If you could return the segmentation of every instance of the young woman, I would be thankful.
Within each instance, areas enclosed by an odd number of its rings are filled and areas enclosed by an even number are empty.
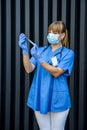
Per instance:
[[[39,47],[36,45],[33,46],[30,51],[32,56],[29,60],[28,50],[27,46],[26,37],[24,34],[20,34],[19,39],[19,45],[22,49],[23,57],[23,61],[24,67],[27,73],[29,73],[33,71],[35,68],[35,72],[31,87],[29,93],[27,104],[28,106],[34,110],[35,114],[40,130],[64,130],[65,124],[69,111],[71,107],[71,104],[69,92],[67,81],[67,77],[70,76],[72,69],[74,61],[74,53],[71,49],[67,48],[69,47],[68,38],[68,34],[67,29],[65,25],[62,21],[56,21],[51,24],[50,24],[48,28],[48,32],[47,39],[50,45],[49,46]]]

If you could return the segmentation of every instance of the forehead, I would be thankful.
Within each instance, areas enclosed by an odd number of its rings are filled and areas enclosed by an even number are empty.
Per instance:
[[[60,25],[58,24],[51,24],[48,28],[48,32],[52,32],[50,31],[55,32],[61,33],[62,29]]]

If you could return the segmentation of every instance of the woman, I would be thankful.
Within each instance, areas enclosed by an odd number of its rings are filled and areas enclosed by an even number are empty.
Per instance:
[[[67,29],[65,25],[62,21],[56,21],[51,24],[50,24],[48,28],[48,32],[47,39],[50,45],[48,46],[40,47],[40,48],[36,45],[33,46],[30,51],[32,56],[29,60],[27,44],[26,40],[26,36],[24,34],[20,34],[19,41],[19,45],[22,49],[23,57],[23,61],[24,67],[27,73],[29,73],[33,71],[35,68],[35,72],[31,87],[28,98],[27,105],[34,110],[35,114],[40,130],[64,130],[65,124],[69,111],[71,107],[71,103],[70,99],[68,86],[67,81],[67,77],[70,76],[72,69],[74,61],[74,53],[71,49],[67,48],[69,47],[68,38],[68,34]]]

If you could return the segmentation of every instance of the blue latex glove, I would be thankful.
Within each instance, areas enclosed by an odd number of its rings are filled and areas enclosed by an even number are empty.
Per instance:
[[[40,54],[39,49],[38,51],[38,47],[35,43],[34,47],[32,47],[30,51],[31,55],[35,58],[38,63],[38,64],[42,64],[44,61]]]
[[[28,54],[28,50],[26,38],[25,34],[21,33],[19,36],[19,43],[18,41],[19,47],[23,48],[22,49],[22,54],[26,54],[27,55]]]

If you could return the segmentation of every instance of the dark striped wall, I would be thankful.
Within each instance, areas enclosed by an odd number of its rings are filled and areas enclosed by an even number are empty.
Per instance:
[[[87,45],[86,41],[87,35],[87,0],[0,0],[0,130],[38,130],[38,126],[34,116],[33,111],[26,106],[27,97],[30,86],[32,80],[33,74],[29,75],[25,73],[22,62],[22,56],[20,48],[18,46],[18,37],[21,32],[24,32],[29,38],[35,42],[40,46],[48,44],[46,38],[48,25],[55,20],[62,20],[65,22],[69,32],[70,40],[70,46],[75,52],[75,63],[73,71],[69,81],[70,90],[72,102],[72,109],[68,118],[66,126],[66,130],[87,130],[87,102],[86,104],[87,96],[87,62],[86,58],[87,54]],[[31,47],[29,44],[29,50]]]

